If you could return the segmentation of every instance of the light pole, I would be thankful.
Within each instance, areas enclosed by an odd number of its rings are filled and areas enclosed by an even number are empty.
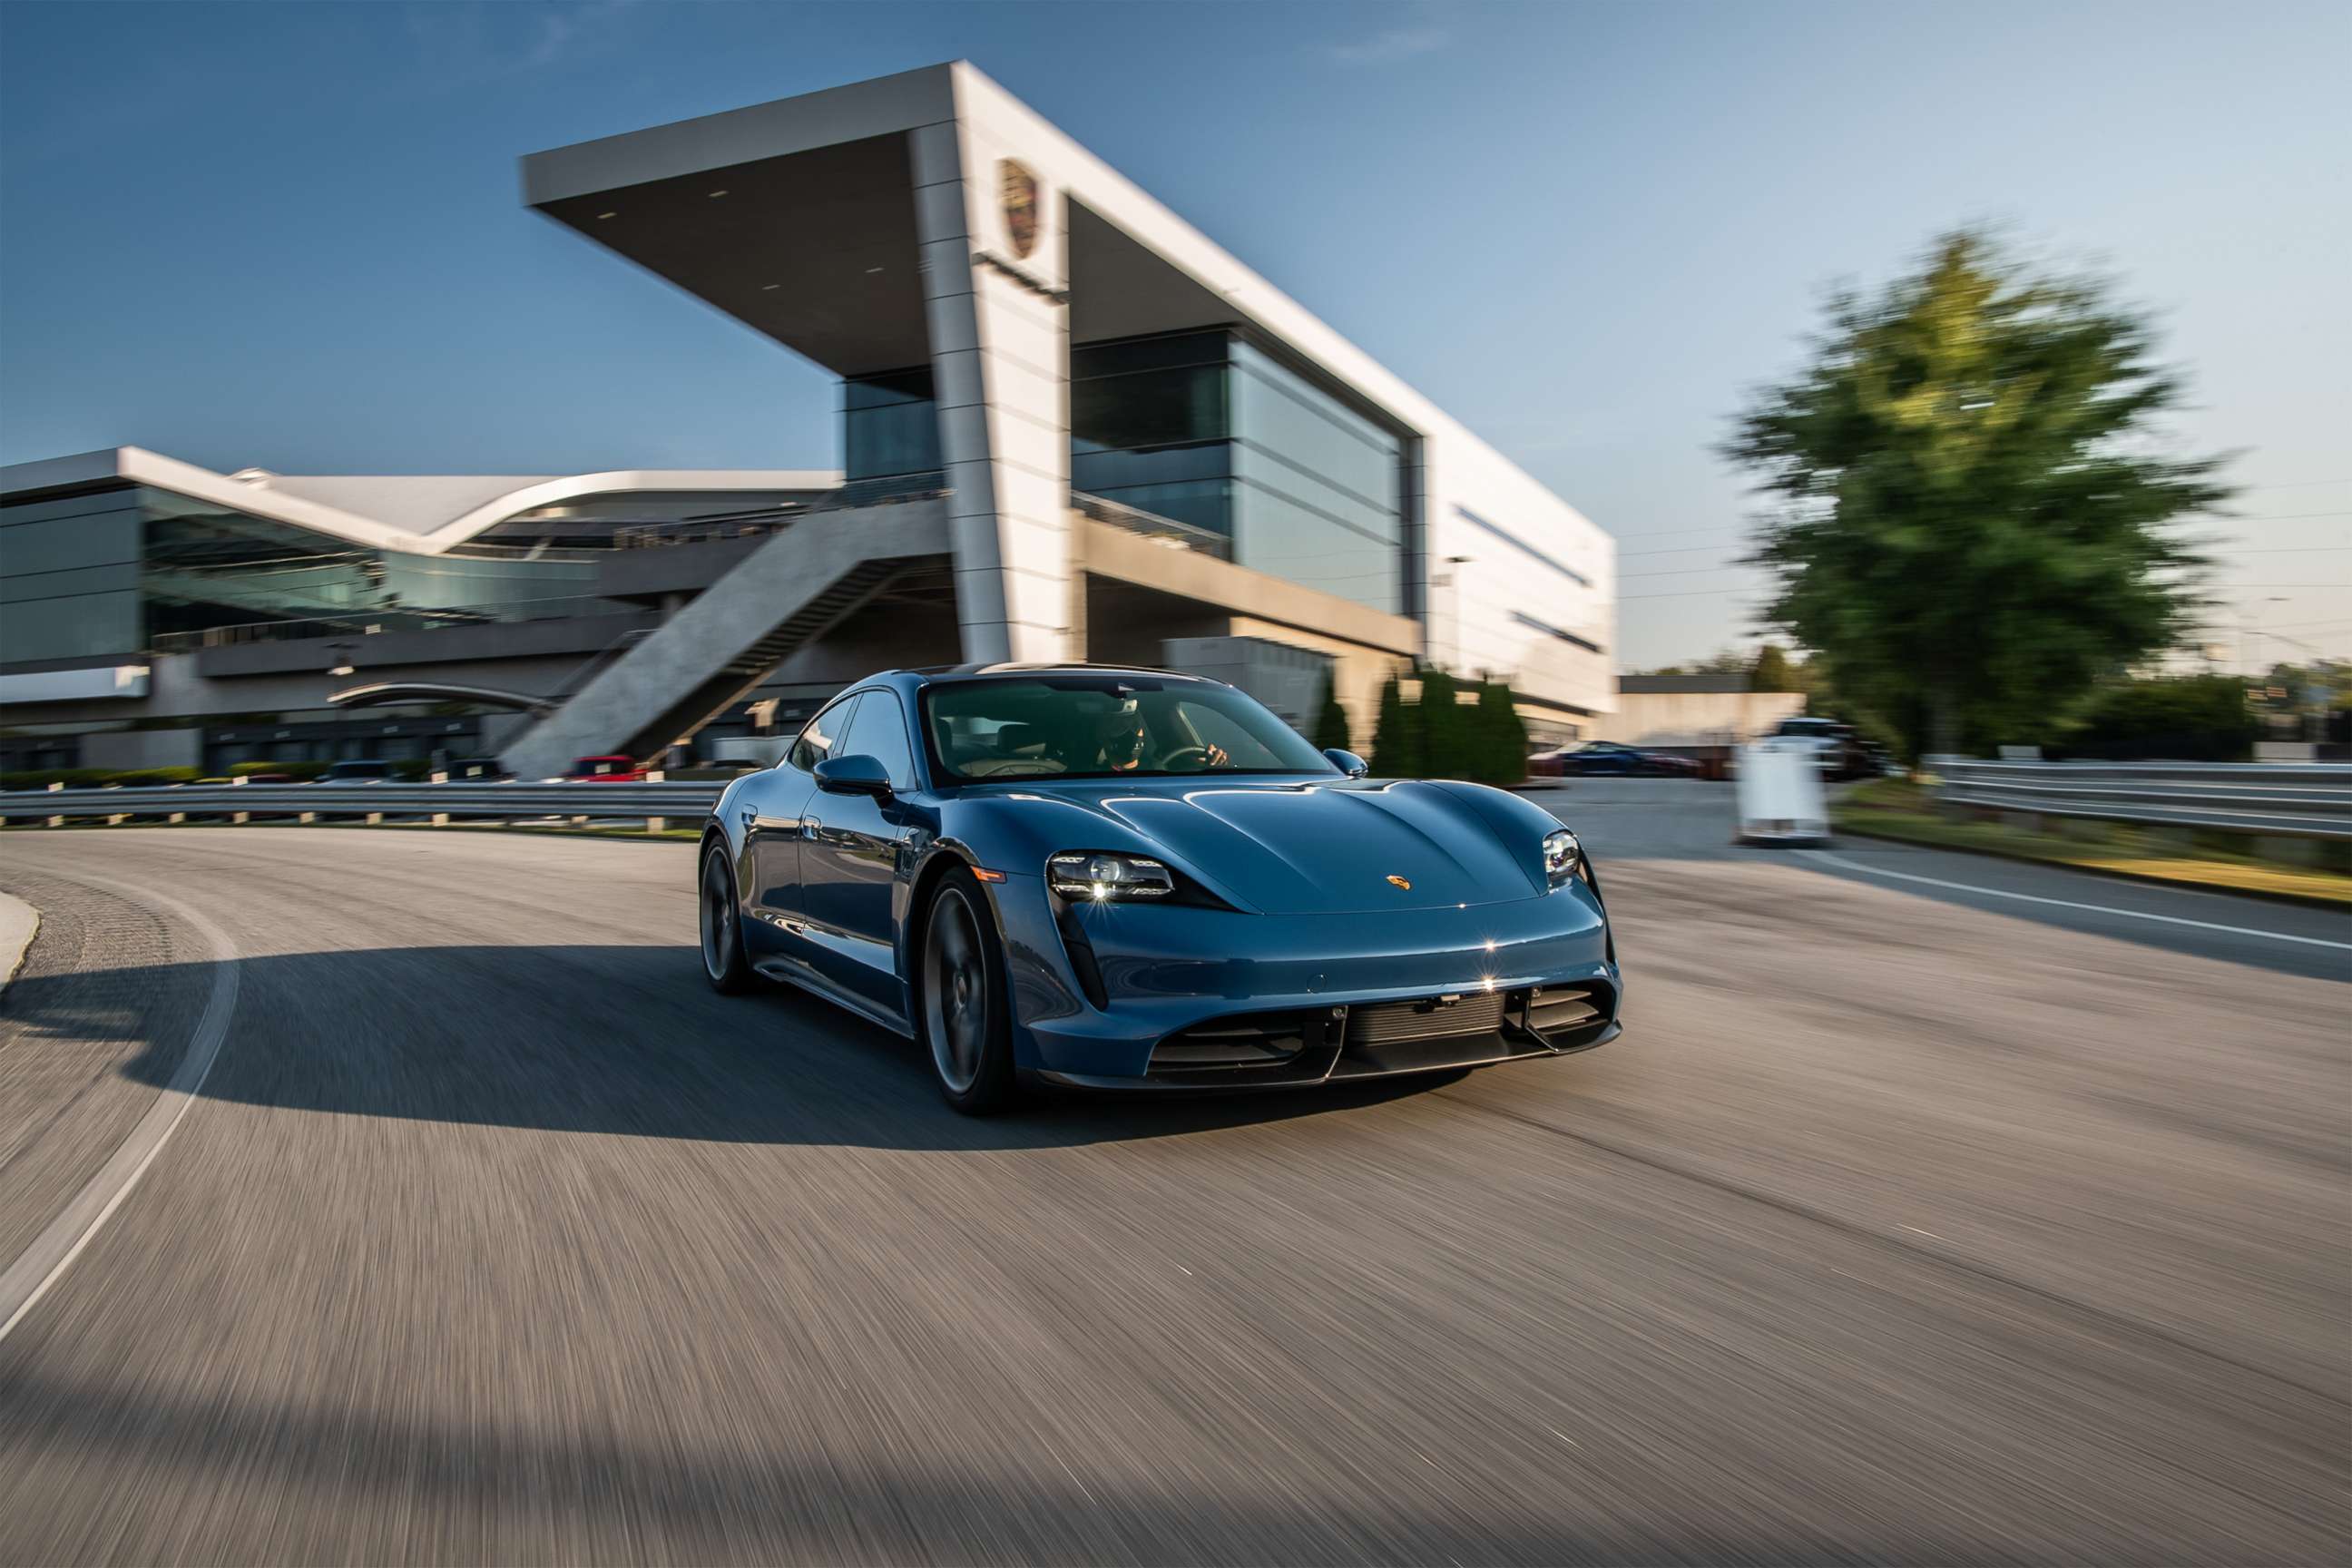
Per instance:
[[[1450,570],[1437,581],[1439,585],[1451,587],[1453,591],[1454,625],[1454,662],[1457,668],[1465,668],[1462,646],[1462,596],[1458,570]],[[1448,568],[1455,569],[1473,563],[1474,557],[1457,554],[1443,558]]]

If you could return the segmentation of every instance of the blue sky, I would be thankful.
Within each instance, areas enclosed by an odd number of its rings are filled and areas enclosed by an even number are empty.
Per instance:
[[[1825,283],[1885,279],[1944,226],[1989,219],[2042,255],[2107,268],[2162,319],[2196,396],[2180,435],[2198,447],[2242,449],[2242,520],[2226,524],[2216,638],[2236,657],[2252,616],[2270,655],[2352,649],[2352,319],[2343,284],[2352,244],[2352,119],[2342,107],[2352,12],[2340,5],[0,5],[0,461],[135,443],[211,466],[305,471],[547,471],[658,466],[828,466],[837,461],[831,383],[811,366],[518,206],[514,160],[520,153],[966,56],[1446,407],[1621,538],[1623,662],[1647,666],[1751,640],[1752,576],[1735,568],[1744,495],[1710,450],[1746,387],[1792,368]]]

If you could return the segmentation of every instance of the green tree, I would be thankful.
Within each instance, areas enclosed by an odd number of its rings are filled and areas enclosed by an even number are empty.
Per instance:
[[[1420,764],[1416,715],[1410,714],[1402,698],[1400,679],[1392,674],[1381,686],[1368,765],[1372,775],[1386,778],[1408,778],[1419,775]]]
[[[1469,777],[1471,732],[1458,701],[1458,683],[1450,673],[1441,668],[1430,668],[1423,673],[1420,698],[1411,716],[1420,721],[1422,762],[1420,776],[1453,778]]]
[[[1345,711],[1336,696],[1336,667],[1327,667],[1312,740],[1318,748],[1351,750],[1349,724]]]
[[[1870,300],[1848,290],[1832,297],[1809,366],[1792,381],[1760,390],[1738,416],[1724,455],[1748,468],[1776,502],[1752,561],[1776,574],[1775,595],[1762,615],[1813,651],[1838,693],[1891,723],[1913,755],[2029,732],[2108,673],[2179,638],[2198,605],[2186,577],[2202,563],[2165,525],[2222,502],[2231,491],[2214,479],[2222,459],[2167,456],[2156,420],[2179,399],[2180,383],[2154,363],[2155,332],[2096,282],[2032,276],[1980,234],[1961,232],[1938,240],[1918,270]]]
[[[1782,650],[1777,644],[1768,642],[1759,648],[1748,671],[1750,690],[1761,692],[1785,692],[1801,689],[1790,663]]]

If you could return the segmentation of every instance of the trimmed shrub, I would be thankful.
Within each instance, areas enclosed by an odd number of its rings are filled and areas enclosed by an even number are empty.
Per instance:
[[[84,768],[54,768],[12,771],[0,774],[0,786],[12,790],[29,790],[45,789],[54,783],[62,784],[68,788],[97,787],[112,781],[114,774],[109,770]]]
[[[1392,674],[1381,688],[1369,762],[1371,775],[1385,778],[1419,777],[1421,763],[1418,727],[1409,717],[1407,707],[1402,701],[1400,679]]]
[[[1315,745],[1321,749],[1352,750],[1347,716],[1336,695],[1336,668],[1327,668],[1312,739]]]
[[[1483,783],[1507,787],[1519,783],[1526,777],[1527,731],[1517,713],[1509,686],[1505,682],[1483,681],[1475,712],[1480,766],[1475,776]]]
[[[1459,686],[1453,676],[1440,668],[1423,672],[1420,700],[1412,713],[1420,721],[1423,776],[1436,778],[1468,778],[1474,776],[1473,727],[1458,701]]]
[[[2202,675],[2122,682],[2097,692],[2079,716],[2076,729],[2052,750],[2060,757],[2105,761],[2232,762],[2249,760],[2261,728],[2245,698],[2244,682],[2235,676]]]
[[[232,764],[225,771],[229,777],[242,777],[266,773],[282,774],[299,781],[316,779],[330,764],[324,762],[260,761]]]

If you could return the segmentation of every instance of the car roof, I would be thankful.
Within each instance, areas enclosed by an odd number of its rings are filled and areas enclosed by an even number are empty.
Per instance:
[[[995,679],[1007,679],[1050,673],[1110,678],[1129,676],[1155,679],[1176,679],[1208,685],[1224,684],[1208,678],[1181,671],[1140,666],[1066,660],[1024,662],[978,662],[886,671],[868,680],[902,677],[916,684]]]

